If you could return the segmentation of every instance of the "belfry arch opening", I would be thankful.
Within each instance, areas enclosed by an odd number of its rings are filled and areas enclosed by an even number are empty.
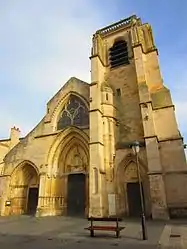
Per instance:
[[[38,203],[39,181],[39,176],[37,171],[33,165],[29,163],[26,162],[17,168],[13,173],[11,177],[10,191],[11,199],[10,197],[11,204],[11,208],[10,213],[16,215],[22,214],[35,215],[36,213]]]
[[[122,39],[118,39],[120,40],[116,40],[113,45],[109,50],[109,56],[111,68],[115,68],[121,66],[121,65],[125,65],[129,64],[128,51],[128,46],[126,41]]]

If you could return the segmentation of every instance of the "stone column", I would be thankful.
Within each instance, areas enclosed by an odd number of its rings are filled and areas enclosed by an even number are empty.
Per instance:
[[[56,173],[54,173],[51,180],[51,185],[50,208],[50,214],[53,215],[61,215],[62,213],[63,200],[62,193],[62,189],[60,192],[59,189],[61,185],[61,181],[62,181],[60,174]]]
[[[41,173],[40,175],[39,188],[39,192],[38,203],[36,215],[37,217],[42,216],[45,211],[45,189],[46,179],[46,175],[45,173]]]
[[[150,189],[151,200],[152,210],[152,217],[156,219],[156,218],[161,219],[168,219],[168,215],[166,198],[165,187],[163,179],[163,171],[160,159],[160,155],[158,146],[157,135],[155,130],[155,126],[153,118],[152,100],[150,94],[150,86],[147,81],[146,73],[145,56],[142,51],[142,46],[138,46],[134,48],[134,53],[136,70],[138,87],[139,92],[140,104],[143,125],[144,131],[144,137],[146,146],[146,150],[148,166],[148,170]],[[159,84],[163,84],[161,80],[159,80]]]
[[[163,179],[163,176],[160,174],[151,174],[149,175],[150,189],[152,205],[152,218],[155,219],[165,219],[163,220],[169,219],[166,200],[165,187]]]
[[[151,137],[153,138],[147,138],[145,139],[146,143],[147,159],[148,163],[148,170],[149,178],[150,190],[152,209],[152,215],[153,219],[167,219],[169,218],[168,214],[166,196],[165,188],[165,184],[163,178],[163,172],[160,160],[160,154],[159,152],[157,138],[155,137]]]
[[[103,114],[101,104],[101,85],[104,79],[104,75],[106,68],[104,67],[100,56],[98,56],[98,45],[99,39],[96,35],[93,41],[93,47],[91,59],[91,73],[90,96],[90,138],[89,149],[90,155],[89,178],[89,216],[101,217],[106,215],[107,210],[106,209],[106,180],[104,164],[104,155],[103,132]],[[95,193],[95,183],[97,179],[98,184],[98,191],[99,192]],[[95,174],[95,168],[97,171],[97,176]]]
[[[107,117],[105,122],[109,123],[108,124],[108,129],[106,132],[106,137],[107,143],[105,144],[107,153],[107,156],[108,162],[106,166],[107,180],[106,185],[107,191],[108,211],[108,215],[111,216],[115,216],[116,214],[117,207],[116,206],[116,195],[114,185],[114,168],[115,150],[115,141],[114,130],[115,122],[113,118],[109,117],[108,119]],[[112,110],[111,113],[113,113]]]
[[[43,216],[54,215],[55,213],[55,200],[53,190],[55,189],[54,185],[55,181],[54,177],[49,174],[48,175],[44,173],[42,174],[40,174],[40,178],[39,193],[39,198],[38,203],[37,212],[36,216]]]

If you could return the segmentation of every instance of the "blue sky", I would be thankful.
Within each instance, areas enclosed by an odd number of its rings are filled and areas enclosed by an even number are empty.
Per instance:
[[[170,88],[176,108],[177,119],[182,134],[187,142],[187,72],[185,64],[187,60],[187,34],[186,30],[187,22],[187,0],[164,0],[166,1],[136,0],[71,0],[67,1],[63,0],[5,0],[0,0],[0,104],[1,108],[0,115],[0,138],[4,138],[9,137],[10,128],[15,125],[19,127],[24,135],[35,126],[45,113],[46,109],[46,103],[63,85],[71,76],[76,76],[86,81],[90,82],[90,63],[89,59],[92,34],[98,29],[111,23],[135,14],[141,17],[143,22],[149,22],[152,26],[156,44],[159,50],[159,55],[162,75],[166,86]]]

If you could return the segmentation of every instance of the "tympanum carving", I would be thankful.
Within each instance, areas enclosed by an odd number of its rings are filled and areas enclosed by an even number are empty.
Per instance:
[[[87,164],[88,166],[88,161],[87,156],[84,150],[78,145],[73,148],[72,148],[68,154],[67,160],[66,163],[67,171],[70,172],[85,172],[86,170]]]

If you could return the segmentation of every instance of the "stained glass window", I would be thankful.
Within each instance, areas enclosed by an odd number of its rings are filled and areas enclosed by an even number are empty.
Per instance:
[[[69,126],[74,125],[72,126],[84,127],[89,125],[89,115],[87,107],[85,105],[81,99],[76,96],[72,95],[67,102],[64,107],[61,113],[60,117],[58,121],[57,128],[59,130]]]

